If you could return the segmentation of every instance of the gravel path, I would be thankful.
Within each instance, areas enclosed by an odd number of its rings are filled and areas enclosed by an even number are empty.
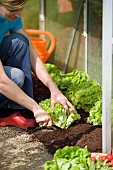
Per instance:
[[[43,165],[45,162],[46,161],[52,159],[52,155],[49,154],[41,142],[37,141],[32,142],[32,135],[27,133],[24,131],[15,127],[4,127],[0,128],[0,150],[0,170],[44,170]]]

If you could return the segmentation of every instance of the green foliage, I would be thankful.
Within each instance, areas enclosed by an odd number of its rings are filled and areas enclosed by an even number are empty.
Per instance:
[[[87,124],[88,123],[95,125],[102,125],[102,100],[98,100],[95,104],[90,110],[89,112],[89,116],[87,120]],[[113,100],[112,98],[111,107],[111,122],[113,122]]]
[[[60,80],[60,76],[61,72],[54,64],[47,63],[43,65],[45,66],[45,67],[53,81],[58,85]]]
[[[58,127],[62,128],[63,129],[65,128],[66,129],[75,121],[81,120],[79,119],[81,118],[80,115],[78,113],[74,114],[70,108],[69,111],[70,112],[69,117],[67,114],[65,110],[61,104],[60,103],[56,103],[53,110],[51,107],[51,100],[49,99],[47,99],[42,101],[38,104],[42,107],[42,108],[48,112],[48,115],[49,113],[52,119],[52,122]]]
[[[89,80],[89,76],[87,73],[77,70],[72,70],[72,72],[65,74],[64,74],[53,64],[45,64],[45,66],[50,75],[53,80],[57,85],[62,92],[75,107],[77,109],[84,109],[85,112],[89,112],[89,116],[87,122],[88,123],[95,125],[101,125],[102,123],[102,106],[101,102],[102,98],[102,88],[100,84],[97,81],[93,80]]]
[[[110,163],[107,163],[107,160],[103,161],[102,160],[98,160],[95,162],[91,160],[90,154],[86,146],[83,148],[81,148],[77,146],[65,146],[64,148],[60,149],[57,150],[54,155],[54,159],[51,161],[46,161],[44,165],[44,170],[112,170],[113,168],[112,168]]]
[[[79,71],[75,69],[73,69],[72,72],[65,74],[60,74],[60,81],[59,82],[61,83],[58,84],[60,89],[63,90],[67,90],[71,83],[72,84],[77,83],[78,84],[82,82],[87,82],[89,79],[89,77],[87,73],[80,71]]]
[[[77,147],[79,146],[71,146],[69,147],[67,146],[62,149],[58,149],[54,155],[54,160],[48,162],[48,160],[44,165],[45,170],[52,170],[52,167],[53,165],[57,167],[56,168],[55,170],[72,170],[76,169],[77,170],[84,169],[88,170],[87,163],[87,158],[91,156],[90,155],[87,149],[87,147],[83,148],[84,149]]]
[[[90,109],[89,114],[89,118],[88,116],[87,122],[94,125],[102,125],[102,100],[100,100],[96,102],[94,106]]]
[[[66,96],[74,106],[78,109],[83,109],[86,111],[84,112],[89,112],[92,107],[94,106],[95,102],[96,102],[102,98],[102,89],[100,85],[94,80],[86,82],[82,82],[78,84],[74,83],[76,84],[71,84],[67,90],[67,92],[65,94]]]
[[[56,83],[60,90],[64,93],[66,92],[71,83],[72,84],[76,83],[78,84],[82,82],[86,82],[89,81],[89,75],[86,73],[85,72],[74,69],[73,68],[72,72],[65,74],[64,74],[53,64],[46,63],[45,66],[45,67],[49,73],[54,82]]]
[[[45,64],[45,66],[50,75],[53,80],[57,85],[62,92],[74,106],[77,109],[84,109],[84,111],[89,113],[89,116],[86,122],[94,125],[102,125],[102,88],[100,84],[97,81],[93,80],[89,80],[89,76],[87,73],[77,70],[74,69],[72,72],[65,74],[64,74],[53,64]],[[112,123],[113,121],[113,99],[112,102],[112,108],[111,106],[112,112]],[[66,118],[62,117],[62,121],[64,119]],[[63,125],[59,125],[62,126],[63,128]],[[61,117],[60,118],[61,120]]]

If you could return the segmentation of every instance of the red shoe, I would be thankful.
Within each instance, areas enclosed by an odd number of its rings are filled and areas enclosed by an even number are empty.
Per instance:
[[[22,129],[27,129],[29,127],[34,127],[36,123],[34,119],[24,118],[19,112],[15,112],[15,113],[9,116],[4,118],[0,118],[0,126],[6,126],[10,125],[18,127]]]

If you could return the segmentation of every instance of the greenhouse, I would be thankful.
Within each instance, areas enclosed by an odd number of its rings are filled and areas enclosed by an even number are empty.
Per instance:
[[[75,109],[76,113],[75,115],[70,107],[68,115],[62,105],[58,103],[55,104],[54,109],[51,108],[51,98],[49,89],[32,73],[33,87],[33,93],[35,101],[51,116],[53,124],[52,127],[44,127],[37,123],[35,127],[24,129],[17,128],[12,126],[4,127],[0,127],[0,131],[1,135],[0,144],[1,155],[0,168],[2,170],[8,169],[13,170],[29,170],[27,169],[36,170],[78,170],[84,168],[92,170],[98,168],[113,169],[113,99],[112,90],[113,86],[112,73],[113,33],[113,0],[33,0],[29,0],[22,11],[23,26],[36,51],[39,55],[44,65],[50,76],[62,93],[71,102]],[[24,109],[20,113],[24,116],[30,119],[33,118],[30,110]]]

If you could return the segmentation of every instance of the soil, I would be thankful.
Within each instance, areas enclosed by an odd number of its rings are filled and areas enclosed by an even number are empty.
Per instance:
[[[102,152],[102,127],[100,126],[94,126],[86,123],[87,117],[88,117],[88,113],[86,113],[82,110],[78,110],[78,112],[81,116],[81,120],[77,123],[73,123],[68,129],[61,129],[56,127],[48,128],[40,128],[37,123],[36,127],[27,129],[28,130],[23,130],[12,126],[4,127],[0,127],[0,135],[1,133],[0,142],[0,170],[44,170],[43,165],[47,160],[52,160],[53,156],[55,152],[58,148],[62,148],[65,146],[79,146],[83,148],[83,147],[87,145],[89,151],[92,152]],[[49,91],[39,80],[34,77],[33,79],[34,97],[37,102],[38,102],[46,98],[50,97],[50,95]],[[31,112],[30,111],[25,109],[20,111],[23,116],[32,118],[33,117]]]

